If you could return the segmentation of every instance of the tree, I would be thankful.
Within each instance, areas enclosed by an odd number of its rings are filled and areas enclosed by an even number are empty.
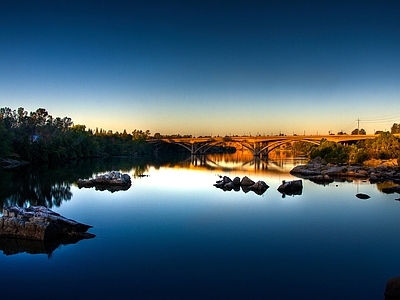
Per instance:
[[[137,130],[135,129],[132,133],[132,139],[136,141],[144,141],[150,136],[150,132],[151,131],[147,130],[144,132],[141,130]]]
[[[367,132],[363,129],[358,130],[358,128],[354,129],[351,133],[351,135],[365,135],[366,133]]]
[[[11,154],[12,149],[11,146],[11,137],[9,133],[4,127],[0,119],[0,157],[6,157]]]
[[[391,128],[391,133],[393,134],[400,133],[400,124],[394,123]]]
[[[311,151],[311,155],[309,156],[312,158],[320,157],[324,159],[328,162],[335,163],[343,163],[348,161],[349,159],[349,154],[350,150],[349,147],[332,141],[327,141],[326,139],[322,139],[320,144],[317,148],[313,148]]]
[[[71,130],[75,132],[85,132],[86,128],[86,127],[87,126],[78,124],[73,126],[72,126]]]
[[[374,139],[366,142],[366,148],[370,150],[377,159],[381,159],[398,158],[400,153],[400,143],[398,138],[392,134],[388,132],[383,132],[378,136]]]

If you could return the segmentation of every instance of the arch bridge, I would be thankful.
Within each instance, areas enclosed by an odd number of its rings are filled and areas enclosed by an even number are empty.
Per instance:
[[[209,137],[188,137],[168,138],[152,139],[147,141],[156,146],[157,151],[162,144],[176,144],[188,150],[193,155],[201,155],[206,153],[212,147],[220,145],[228,145],[239,144],[248,149],[252,152],[254,156],[268,155],[268,153],[286,143],[300,141],[312,143],[318,145],[320,144],[322,139],[324,139],[338,143],[353,143],[361,140],[372,139],[376,138],[376,135],[369,134],[371,135],[305,135],[264,136],[241,136]]]

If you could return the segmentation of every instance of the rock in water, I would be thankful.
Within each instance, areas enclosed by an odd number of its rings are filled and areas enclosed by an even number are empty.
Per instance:
[[[255,182],[246,176],[244,176],[241,181],[241,186],[251,186],[255,184]]]
[[[359,194],[356,194],[356,197],[360,199],[368,199],[371,197],[369,195],[361,193],[357,193]]]
[[[126,190],[130,188],[131,184],[131,177],[127,174],[123,174],[120,172],[115,171],[111,171],[101,175],[96,176],[95,178],[87,179],[78,179],[77,183],[79,188],[85,187],[86,188],[90,188],[94,187],[98,190],[109,190],[113,192],[120,190]]]
[[[93,226],[80,223],[62,216],[43,206],[32,206],[28,208],[21,208],[17,206],[13,206],[3,208],[3,215],[0,219],[0,237],[21,238],[35,240],[47,240],[55,238],[68,237],[93,238],[95,235],[85,232]]]
[[[385,300],[399,300],[400,298],[400,277],[395,277],[391,278],[387,281],[385,290],[384,294],[385,296]]]
[[[302,185],[302,180],[292,180],[294,181],[290,181],[286,182],[287,181],[282,181],[282,184],[278,187],[278,191],[285,195],[301,195],[302,193],[303,186]]]

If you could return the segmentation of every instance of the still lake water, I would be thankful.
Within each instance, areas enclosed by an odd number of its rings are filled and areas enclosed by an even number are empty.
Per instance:
[[[206,161],[173,161],[146,163],[128,159],[76,162],[72,165],[51,167],[41,170],[26,168],[0,173],[0,204],[7,205],[14,204],[25,205],[44,204],[66,217],[94,226],[88,231],[97,234],[95,238],[68,245],[61,245],[50,254],[29,254],[25,252],[10,255],[0,252],[2,299],[54,298],[59,299],[373,299],[382,299],[387,278],[400,275],[400,202],[394,200],[399,196],[380,193],[378,185],[360,181],[332,183],[324,186],[303,179],[303,191],[301,195],[284,197],[276,190],[281,181],[295,179],[287,172],[302,160],[246,161],[235,155],[211,155]],[[133,183],[129,190],[115,192],[80,189],[74,183],[79,178],[87,178],[111,170],[120,170],[131,175]],[[271,187],[263,194],[223,191],[212,186],[219,178],[216,174],[242,177],[246,175],[255,181],[263,180]],[[358,191],[372,196],[367,200],[360,200],[354,196]],[[142,173],[149,177],[137,177]]]

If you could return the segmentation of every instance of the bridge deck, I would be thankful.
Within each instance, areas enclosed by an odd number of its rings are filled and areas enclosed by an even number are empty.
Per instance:
[[[325,139],[329,141],[340,142],[346,142],[364,140],[369,139],[373,139],[377,137],[377,135],[368,135],[302,135],[268,136],[245,136],[205,137],[165,138],[148,140],[148,142],[153,143],[165,142],[168,143],[184,143],[189,144],[219,142],[236,142],[241,143],[245,142],[250,143],[264,142],[283,141],[313,141],[318,142],[322,139]]]

